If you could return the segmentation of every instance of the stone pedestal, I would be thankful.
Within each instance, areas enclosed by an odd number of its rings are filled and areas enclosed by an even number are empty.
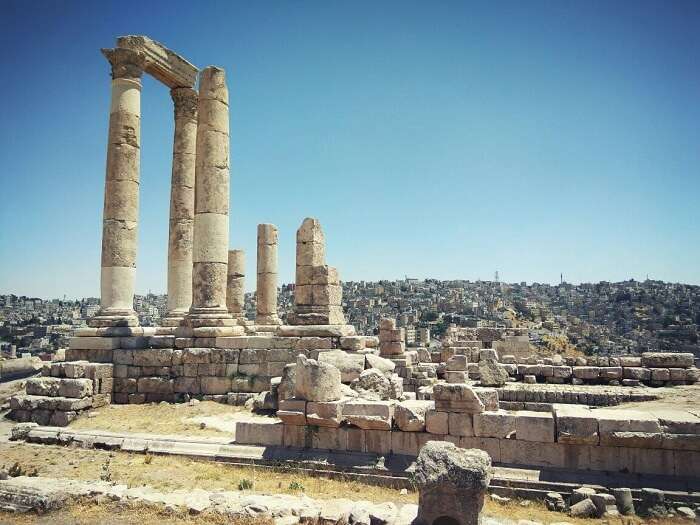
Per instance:
[[[182,325],[191,328],[191,336],[209,337],[227,335],[242,335],[242,328],[233,326],[237,323],[229,314],[226,303],[229,224],[229,120],[228,95],[224,70],[210,65],[200,73],[195,173],[195,205],[193,250],[192,305]]]
[[[492,475],[491,459],[486,452],[478,449],[460,449],[450,442],[429,441],[421,450],[416,463],[415,477],[419,490],[419,505],[417,517],[413,524],[418,525],[450,524],[457,525],[478,525],[486,491]]]
[[[178,326],[189,310],[192,302],[192,259],[194,212],[195,167],[197,124],[197,92],[190,88],[175,88],[170,91],[174,106],[175,124],[172,171],[168,251],[168,310],[162,322],[162,326]]]
[[[133,309],[133,302],[136,262],[139,192],[140,140],[140,114],[141,78],[145,64],[145,58],[141,53],[125,49],[116,48],[101,50],[112,66],[112,90],[110,110],[103,222],[101,269],[101,306],[97,316],[89,320],[92,327],[127,326],[138,326],[138,319]]]
[[[278,231],[275,225],[269,224],[259,224],[257,232],[257,279],[256,328],[270,326],[275,327],[281,324],[277,311],[278,251]]]
[[[296,271],[295,296],[295,311],[290,320],[292,324],[301,325],[342,325],[346,323],[342,310],[342,289],[336,268],[325,265],[325,238],[318,219],[306,218],[297,232]]]

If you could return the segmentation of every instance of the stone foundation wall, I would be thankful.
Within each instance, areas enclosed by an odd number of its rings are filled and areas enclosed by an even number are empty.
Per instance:
[[[375,338],[359,336],[337,336],[258,336],[199,338],[177,338],[173,336],[153,335],[122,337],[76,337],[71,342],[68,358],[114,363],[114,383],[112,403],[174,402],[189,397],[198,397],[237,404],[241,404],[241,397],[234,394],[249,394],[270,390],[272,377],[280,377],[285,366],[295,362],[299,354],[316,360],[318,353],[335,349],[359,351],[378,343]]]
[[[423,445],[430,440],[450,441],[463,448],[477,448],[487,451],[494,462],[507,465],[695,477],[700,470],[700,417],[671,415],[667,418],[658,418],[637,410],[592,410],[585,407],[554,405],[551,413],[523,411],[511,412],[500,410],[471,414],[428,409],[422,424],[394,417],[397,407],[385,402],[364,401],[363,413],[367,416],[366,422],[383,416],[388,426],[383,428],[360,427],[347,423],[357,417],[357,403],[349,402],[340,408],[336,426],[293,425],[275,421],[237,423],[236,443],[363,452],[385,455],[392,454],[415,456]],[[318,411],[317,404],[307,403],[304,409],[303,402],[295,408],[302,411],[301,422],[305,410]],[[345,417],[346,407],[351,408]]]

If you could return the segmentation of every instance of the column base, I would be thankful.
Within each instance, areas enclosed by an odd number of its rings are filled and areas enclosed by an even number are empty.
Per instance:
[[[293,325],[344,325],[346,322],[341,306],[297,306],[296,311],[288,315],[288,322]]]
[[[226,309],[216,308],[192,308],[187,315],[182,321],[176,332],[176,337],[220,337],[245,335],[245,328],[240,325],[240,320],[232,317]]]
[[[110,327],[135,327],[139,326],[139,321],[136,313],[132,310],[100,310],[96,316],[88,320],[88,326],[95,328]]]
[[[188,312],[186,311],[169,311],[161,320],[160,325],[166,327],[175,327],[180,326],[182,322],[185,318]]]
[[[281,320],[276,313],[272,314],[267,314],[257,315],[255,321],[255,325],[268,326],[278,326],[283,324]]]

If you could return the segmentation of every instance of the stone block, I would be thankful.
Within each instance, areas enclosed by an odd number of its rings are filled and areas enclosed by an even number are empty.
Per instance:
[[[341,382],[348,383],[359,378],[365,367],[365,356],[362,354],[355,354],[346,352],[343,350],[331,350],[331,351],[319,353],[318,360],[319,363],[327,363],[335,367],[340,371],[341,377]]]
[[[646,412],[639,410],[625,409],[627,410],[598,410],[594,411],[598,419],[599,430],[602,444],[603,434],[609,434],[613,432],[637,432],[660,433],[661,429],[658,418]]]
[[[59,395],[63,397],[74,398],[81,398],[93,395],[93,382],[89,379],[61,379],[59,387]]]
[[[306,406],[306,416],[307,424],[317,426],[338,428],[343,421],[342,410],[345,401],[341,400],[340,401],[320,402],[315,402],[309,401]]]
[[[453,356],[448,359],[446,369],[449,371],[467,371],[467,365],[468,361],[467,356],[458,354]]]
[[[71,378],[85,378],[85,366],[89,363],[86,361],[77,361],[75,362],[69,362],[63,363],[62,369],[64,377]]]
[[[516,432],[516,416],[510,412],[500,411],[494,412],[485,412],[474,414],[473,421],[474,435],[480,437],[491,437],[503,439],[510,437]]]
[[[411,456],[417,456],[420,450],[425,443],[431,439],[431,434],[424,432],[413,432],[395,431],[391,433],[391,443],[392,453]]]
[[[484,409],[484,405],[472,388],[464,384],[436,384],[433,390],[433,396],[436,410],[451,412],[474,413],[482,412]]]
[[[555,440],[555,421],[552,413],[543,412],[521,411],[516,413],[516,419],[515,424],[517,440],[553,443]]]
[[[484,406],[484,410],[489,411],[497,411],[499,408],[499,401],[498,390],[494,388],[484,387],[475,387],[472,389]]]
[[[182,393],[197,394],[201,393],[199,385],[199,377],[175,377],[173,385],[173,391],[176,393]]]
[[[443,435],[449,434],[449,417],[448,412],[442,412],[431,409],[427,411],[425,416],[427,433],[428,432],[432,434]]]
[[[155,348],[153,349],[143,349],[133,350],[133,365],[138,366],[152,366],[156,367],[165,366],[172,366],[172,354],[173,350],[168,348]]]
[[[628,379],[632,379],[640,381],[649,381],[651,378],[651,373],[650,369],[641,367],[623,367],[623,378]]]
[[[307,403],[306,400],[296,398],[280,399],[276,416],[286,425],[306,425],[306,407]]]
[[[599,441],[598,420],[595,414],[588,407],[575,405],[555,404],[552,409],[556,421],[557,435],[557,441],[562,443],[577,444],[598,445]]]
[[[206,348],[185,348],[182,353],[182,364],[201,364],[210,362],[210,349]]]
[[[670,373],[669,369],[665,368],[651,368],[651,381],[666,381],[670,380]]]
[[[453,436],[464,437],[469,437],[474,436],[474,431],[473,426],[472,415],[463,413],[450,412],[448,419],[449,434]]]
[[[160,377],[142,377],[137,380],[137,392],[140,394],[173,394],[173,386],[174,380]]]
[[[302,355],[298,355],[297,359],[295,387],[295,396],[299,398],[311,401],[335,401],[341,399],[342,395],[341,390],[341,373],[337,368],[327,363],[319,362],[309,359]]]
[[[573,368],[573,376],[580,379],[587,379],[589,380],[598,379],[599,375],[599,368],[592,366],[578,366]]]
[[[343,405],[343,418],[353,425],[366,430],[391,430],[394,411],[394,403],[389,401],[375,401],[353,400]]]
[[[25,391],[28,395],[45,396],[53,397],[60,395],[59,392],[61,381],[61,379],[52,377],[42,377],[36,378],[31,378],[26,381]]]
[[[599,367],[599,376],[601,379],[608,380],[622,379],[623,372],[622,367]]]
[[[694,362],[694,355],[691,353],[644,352],[641,358],[642,366],[649,368],[687,368],[693,366]]]
[[[274,420],[269,421],[263,420],[258,421],[240,421],[236,423],[235,439],[236,443],[245,444],[267,446],[283,446],[283,433],[284,425]]]
[[[434,407],[433,401],[413,400],[409,400],[397,404],[395,408],[394,419],[399,429],[405,432],[423,432],[425,429],[425,418],[426,412]]]
[[[230,377],[216,376],[200,376],[200,390],[202,394],[208,394],[212,395],[221,394],[226,394],[232,390],[232,381]]]
[[[69,346],[71,350],[111,350],[119,348],[121,345],[121,341],[119,337],[72,337],[69,341]]]

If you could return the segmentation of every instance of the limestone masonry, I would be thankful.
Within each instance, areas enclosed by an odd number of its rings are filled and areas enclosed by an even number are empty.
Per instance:
[[[438,506],[460,523],[477,523],[492,463],[499,464],[691,477],[700,472],[700,418],[683,411],[652,415],[642,410],[599,408],[655,398],[652,387],[687,385],[700,381],[692,354],[651,352],[638,356],[572,358],[555,355],[541,360],[526,353],[520,333],[486,329],[467,334],[452,329],[440,347],[407,348],[403,331],[393,319],[381,319],[378,336],[360,335],[345,320],[339,272],[326,262],[325,236],[319,220],[305,217],[296,233],[294,311],[285,325],[278,313],[278,239],[282,233],[272,224],[258,224],[255,268],[256,318],[247,320],[244,307],[245,254],[228,245],[230,204],[229,95],[225,70],[213,65],[200,70],[160,44],[142,36],[119,37],[115,48],[103,50],[112,72],[104,203],[101,272],[101,303],[98,315],[70,341],[65,362],[46,363],[42,376],[27,380],[26,392],[11,398],[12,417],[19,421],[65,427],[83,411],[110,403],[182,402],[197,398],[253,407],[270,415],[268,419],[236,423],[236,443],[281,447],[312,448],[418,457],[416,473],[422,505],[416,512],[419,522],[433,523],[436,517],[429,509]],[[144,71],[170,87],[175,119],[168,242],[168,310],[161,327],[140,327],[133,308],[137,245],[140,162],[141,79]]]

